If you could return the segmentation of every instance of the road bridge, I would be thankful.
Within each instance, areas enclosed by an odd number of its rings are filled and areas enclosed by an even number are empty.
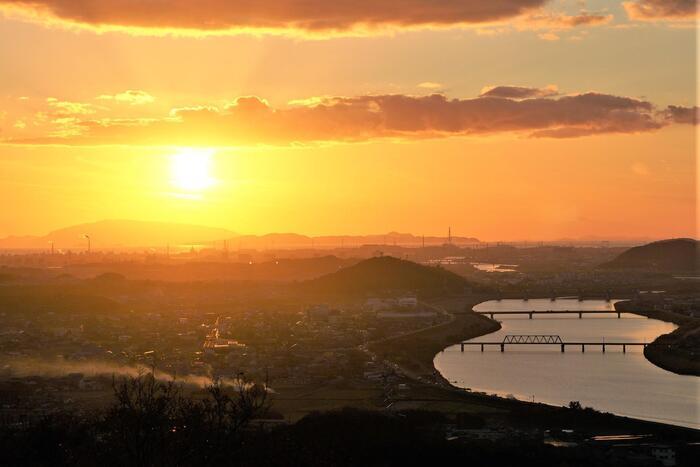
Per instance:
[[[672,344],[657,344],[645,342],[599,341],[601,342],[587,341],[563,341],[559,335],[506,335],[502,341],[467,341],[460,343],[462,353],[466,346],[480,346],[482,353],[487,346],[496,346],[500,347],[500,351],[504,353],[506,345],[559,345],[562,353],[564,353],[567,346],[580,346],[582,352],[585,352],[586,346],[593,347],[601,347],[604,354],[606,351],[606,347],[621,347],[624,354],[628,347],[646,347],[652,345],[666,345],[670,348]]]
[[[520,310],[506,310],[502,311],[492,311],[474,312],[483,315],[489,315],[492,320],[494,316],[503,315],[529,315],[530,320],[535,315],[546,315],[569,314],[578,314],[580,320],[584,314],[616,314],[618,319],[621,318],[621,311],[613,310],[541,310],[537,311],[531,310],[532,311]]]

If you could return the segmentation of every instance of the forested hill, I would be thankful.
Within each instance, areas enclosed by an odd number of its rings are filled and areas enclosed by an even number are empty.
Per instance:
[[[389,256],[371,258],[341,269],[336,272],[299,284],[304,291],[326,294],[381,295],[396,293],[413,293],[420,297],[428,297],[443,294],[463,293],[469,284],[463,277],[439,267],[427,266]]]
[[[622,253],[615,259],[601,266],[610,269],[642,269],[651,271],[674,272],[686,271],[691,272],[696,272],[700,270],[700,261],[698,245],[698,241],[688,238],[681,238],[654,242],[642,246],[634,247]]]

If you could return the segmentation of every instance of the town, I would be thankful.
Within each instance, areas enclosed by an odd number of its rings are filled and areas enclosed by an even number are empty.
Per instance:
[[[472,305],[490,297],[500,300],[512,296],[544,296],[556,300],[556,290],[579,297],[630,297],[626,306],[640,308],[645,314],[668,313],[693,322],[700,310],[700,299],[689,280],[641,272],[632,274],[581,266],[581,272],[571,276],[548,265],[540,271],[522,271],[513,259],[523,261],[525,252],[542,262],[537,251],[517,252],[503,272],[496,266],[484,268],[485,262],[469,262],[469,250],[446,245],[444,249],[467,253],[425,260],[423,266],[381,254],[368,259],[331,259],[327,256],[295,259],[278,258],[260,264],[199,261],[186,254],[176,263],[127,253],[128,261],[105,261],[102,255],[57,267],[43,264],[56,259],[54,254],[3,255],[0,332],[0,419],[11,427],[32,424],[53,413],[68,412],[85,415],[110,405],[116,379],[151,374],[164,381],[173,381],[195,396],[213,384],[237,385],[256,383],[267,386],[272,404],[264,419],[268,425],[291,424],[315,411],[352,407],[396,413],[419,409],[448,414],[441,426],[449,440],[537,440],[541,443],[590,443],[617,456],[619,443],[589,441],[607,432],[599,427],[591,432],[591,421],[572,432],[570,425],[535,422],[514,425],[508,418],[508,398],[491,407],[493,396],[479,391],[458,392],[432,368],[430,356],[464,335],[489,332],[489,320],[470,311]],[[301,281],[168,281],[158,278],[169,268],[217,269],[233,275],[246,266],[257,268],[260,274],[274,274],[281,262],[289,274],[296,271]],[[696,359],[697,332],[674,349],[676,358]],[[643,438],[637,453],[647,452],[643,446],[667,446],[668,439],[659,434],[656,441]],[[376,279],[359,289],[345,289],[356,274]],[[560,254],[587,259],[594,253],[564,249]],[[144,278],[139,264],[152,265],[153,280]],[[410,279],[407,270],[417,267],[421,280]],[[597,258],[606,258],[615,253],[594,252]],[[632,288],[647,281],[649,289]],[[531,419],[550,419],[546,412]],[[136,279],[124,276],[134,271]]]

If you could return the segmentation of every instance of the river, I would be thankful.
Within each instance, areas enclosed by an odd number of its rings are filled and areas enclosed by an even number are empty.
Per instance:
[[[502,354],[498,346],[490,346],[482,353],[479,346],[465,346],[464,352],[456,345],[446,349],[435,357],[434,365],[446,379],[456,386],[486,393],[557,405],[567,405],[571,401],[580,401],[582,405],[621,415],[700,429],[698,402],[700,394],[700,378],[692,376],[680,376],[657,367],[643,357],[642,347],[628,347],[625,354],[620,347],[607,347],[605,354],[599,346],[587,347],[585,353],[575,346],[567,346],[565,353],[560,353],[560,345],[508,345]],[[559,335],[563,341],[620,342],[652,342],[657,336],[673,331],[676,325],[624,312],[619,320],[616,314],[584,314],[581,320],[577,315],[535,316],[530,320],[527,315],[509,315],[497,317],[502,324],[501,330],[470,341],[500,341],[508,334],[532,335],[537,334]],[[570,299],[544,299],[487,301],[476,305],[475,311],[495,311],[518,310],[528,311],[565,310],[613,310],[615,301]]]

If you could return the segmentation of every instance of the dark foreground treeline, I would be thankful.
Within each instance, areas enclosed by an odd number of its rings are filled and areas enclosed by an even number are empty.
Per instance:
[[[90,417],[56,414],[25,427],[4,426],[0,431],[0,465],[73,466],[221,466],[230,465],[253,466],[345,466],[436,465],[446,464],[503,466],[522,465],[574,466],[583,465],[641,465],[618,457],[612,457],[604,450],[587,447],[559,448],[545,445],[540,441],[509,441],[496,443],[483,441],[448,441],[440,427],[445,417],[439,413],[415,411],[390,414],[350,409],[309,415],[297,423],[270,428],[260,424],[269,408],[266,392],[261,386],[251,386],[235,391],[216,385],[209,387],[204,395],[184,396],[179,387],[145,376],[121,381],[115,384],[115,402],[108,410]]]

